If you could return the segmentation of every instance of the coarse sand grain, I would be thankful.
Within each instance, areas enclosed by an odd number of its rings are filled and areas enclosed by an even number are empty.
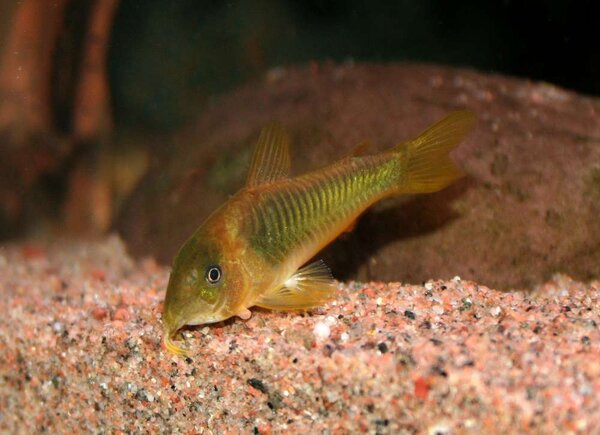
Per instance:
[[[4,433],[64,432],[148,432],[278,433],[282,432],[461,433],[561,432],[596,433],[600,430],[600,282],[579,283],[561,274],[530,292],[500,292],[457,277],[447,281],[433,280],[420,285],[400,283],[342,283],[336,300],[309,313],[281,313],[255,309],[250,320],[231,319],[220,324],[184,329],[182,336],[191,353],[188,358],[169,355],[162,346],[161,310],[169,271],[152,260],[133,261],[116,236],[97,242],[25,242],[0,246],[0,431]]]

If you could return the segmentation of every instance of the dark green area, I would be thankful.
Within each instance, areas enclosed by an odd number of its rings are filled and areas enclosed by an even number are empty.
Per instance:
[[[316,60],[391,61],[411,60],[470,66],[484,70],[523,76],[550,82],[587,93],[600,94],[600,53],[597,49],[596,15],[591,12],[592,1],[489,1],[467,0],[459,2],[393,0],[374,2],[355,0],[241,0],[235,1],[181,0],[174,2],[159,0],[123,0],[116,17],[110,54],[110,72],[117,120],[121,125],[150,127],[171,131],[197,116],[197,112],[214,96],[273,67]]]
[[[306,179],[306,189],[301,188],[302,180],[294,185],[281,186],[279,190],[268,193],[262,198],[253,211],[258,219],[248,219],[252,226],[248,230],[252,247],[265,258],[277,262],[282,261],[296,248],[315,235],[337,225],[357,210],[361,210],[368,204],[369,199],[389,190],[390,185],[397,182],[397,162],[392,160],[382,163],[380,158],[365,157],[353,159],[359,161],[354,166],[346,160],[347,166],[339,165],[336,173],[327,168],[317,177]]]

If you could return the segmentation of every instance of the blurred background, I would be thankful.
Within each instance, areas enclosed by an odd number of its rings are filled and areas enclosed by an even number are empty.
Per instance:
[[[50,230],[82,234],[103,234],[111,229],[120,209],[149,169],[149,162],[169,140],[161,141],[191,124],[218,96],[282,66],[330,60],[344,63],[413,61],[465,66],[488,72],[513,75],[548,82],[590,95],[600,94],[600,52],[597,42],[597,15],[591,13],[592,1],[492,1],[464,0],[459,2],[398,0],[373,2],[354,0],[241,0],[237,1],[165,0],[0,0],[0,147],[4,156],[0,162],[0,239],[8,239],[28,232],[38,233]]]
[[[185,0],[176,2],[123,0],[116,15],[109,57],[109,70],[117,119],[124,124],[133,125],[143,122],[155,128],[174,128],[194,115],[187,109],[210,95],[227,90],[270,67],[326,59],[338,61],[420,61],[469,66],[482,70],[546,81],[587,94],[598,94],[600,90],[600,50],[596,41],[595,14],[591,13],[591,2],[551,0],[541,1],[485,1],[469,0],[457,2],[396,0],[372,2],[356,0],[282,0],[278,1],[252,0],[233,2]]]

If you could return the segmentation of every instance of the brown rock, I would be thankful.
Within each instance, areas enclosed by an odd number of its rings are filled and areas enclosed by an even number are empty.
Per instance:
[[[170,262],[177,249],[211,211],[243,184],[247,162],[260,128],[273,119],[282,120],[292,135],[295,174],[338,160],[364,139],[372,142],[378,151],[415,135],[452,110],[467,108],[479,115],[476,129],[454,156],[469,176],[440,193],[386,201],[365,214],[352,234],[344,236],[320,254],[332,267],[335,277],[419,282],[431,278],[459,276],[502,288],[532,286],[560,270],[582,279],[600,276],[600,115],[600,100],[582,96],[546,84],[459,69],[427,65],[395,64],[387,65],[315,65],[268,74],[265,80],[242,87],[220,98],[200,116],[192,128],[171,140],[171,159],[158,158],[122,215],[117,227],[135,254],[156,254],[161,261]]]

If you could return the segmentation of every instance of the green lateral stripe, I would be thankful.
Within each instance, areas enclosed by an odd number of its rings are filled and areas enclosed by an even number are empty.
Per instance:
[[[286,183],[266,197],[260,198],[253,211],[250,239],[254,247],[266,257],[283,261],[288,253],[310,238],[320,237],[327,233],[327,229],[358,209],[362,209],[374,197],[390,189],[397,181],[398,164],[381,156],[373,156],[358,159],[342,166],[329,168],[320,173],[312,174]]]

